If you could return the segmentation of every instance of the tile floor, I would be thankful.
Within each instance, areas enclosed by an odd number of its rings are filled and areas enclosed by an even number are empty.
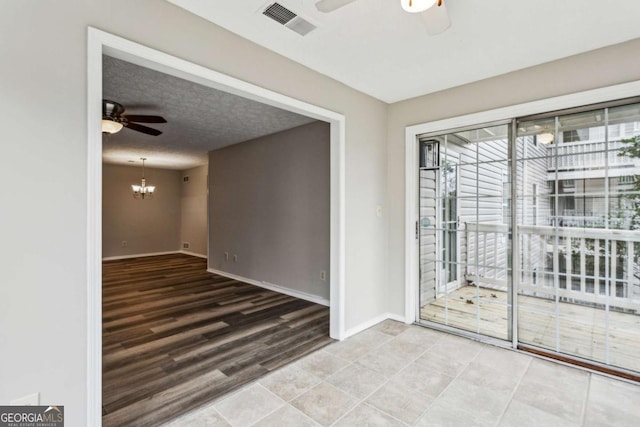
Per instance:
[[[386,321],[342,342],[336,342],[316,352],[200,409],[173,421],[165,426],[272,426],[276,427],[333,426],[584,426],[640,426],[640,385],[635,385],[540,359],[417,326],[409,326],[393,321]]]

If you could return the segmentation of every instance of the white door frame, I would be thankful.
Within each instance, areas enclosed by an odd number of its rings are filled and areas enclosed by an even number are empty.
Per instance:
[[[330,123],[330,337],[341,340],[345,338],[345,131],[346,119],[344,115],[304,102],[240,80],[94,28],[89,26],[87,52],[87,127],[88,131],[87,164],[88,185],[87,190],[88,207],[87,230],[87,362],[87,426],[101,426],[102,408],[102,235],[102,144],[101,126],[102,104],[102,55],[104,54],[200,84]]]
[[[418,138],[420,134],[439,132],[445,133],[449,130],[495,122],[525,116],[631,97],[640,96],[640,80],[586,91],[496,109],[477,113],[409,126],[405,128],[405,267],[404,271],[405,281],[405,323],[412,323],[418,320],[419,286],[419,255],[418,240],[416,234],[416,221],[418,221],[418,190],[419,186],[418,175]],[[513,337],[511,345],[517,348],[517,305],[513,305]],[[514,288],[512,292],[516,295],[518,283],[513,282]]]

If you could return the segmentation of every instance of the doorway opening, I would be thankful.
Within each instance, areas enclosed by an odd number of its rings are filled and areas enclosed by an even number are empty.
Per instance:
[[[87,259],[88,300],[88,395],[87,425],[99,424],[102,413],[102,294],[102,148],[102,138],[100,124],[102,105],[102,58],[104,54],[135,64],[286,110],[330,123],[330,271],[329,275],[330,301],[330,337],[341,340],[345,335],[344,320],[344,261],[345,257],[344,228],[345,217],[344,204],[344,186],[345,116],[271,91],[270,91],[104,32],[93,28],[88,28],[88,199]]]

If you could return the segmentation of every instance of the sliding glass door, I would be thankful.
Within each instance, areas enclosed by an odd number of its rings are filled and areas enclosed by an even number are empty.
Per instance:
[[[640,372],[640,104],[620,102],[517,119],[507,122],[420,136],[419,219],[416,225],[419,244],[419,322],[513,342],[520,346],[594,362],[629,371]]]
[[[503,339],[510,339],[510,294],[509,277],[510,273],[509,242],[510,208],[509,185],[509,124],[456,131],[442,135],[426,136],[420,140],[421,163],[419,173],[420,208],[419,231],[420,263],[420,320],[427,322],[433,322],[475,333]]]

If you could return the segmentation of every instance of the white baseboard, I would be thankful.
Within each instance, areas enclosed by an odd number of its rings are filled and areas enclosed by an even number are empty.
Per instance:
[[[125,259],[144,257],[158,256],[162,255],[175,254],[180,253],[180,251],[165,251],[165,252],[143,253],[137,254],[133,254],[121,256],[103,257],[102,259],[103,261],[107,261]]]
[[[208,258],[206,254],[200,254],[183,250],[180,250],[179,253],[180,253],[191,256],[207,259]]]
[[[407,324],[411,324],[414,322],[411,320],[407,320],[407,318],[403,315],[396,314],[392,313],[387,313],[388,319],[393,320]]]
[[[386,320],[393,320],[404,323],[407,323],[405,317],[397,314],[389,313],[384,313],[345,331],[345,339],[351,336],[355,335],[380,323]]]
[[[251,279],[211,268],[210,267],[207,271],[218,275],[236,280],[254,285],[263,288],[304,300],[325,306],[330,306],[330,302],[328,299],[318,296],[299,291],[262,281]]]

